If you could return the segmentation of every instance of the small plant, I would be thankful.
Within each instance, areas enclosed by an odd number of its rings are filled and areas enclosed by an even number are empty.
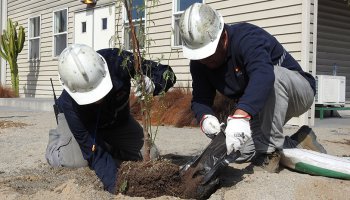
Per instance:
[[[119,192],[121,193],[125,193],[127,190],[128,182],[126,181],[124,181],[119,188]]]
[[[150,18],[150,10],[160,2],[158,0],[146,1],[144,5],[133,5],[133,3],[137,3],[133,0],[119,0],[117,4],[117,8],[121,9],[122,5],[125,7],[126,13],[126,19],[128,26],[127,30],[127,34],[130,34],[130,45],[126,47],[122,45],[120,41],[118,36],[113,37],[110,41],[110,45],[113,46],[119,45],[120,50],[126,48],[130,49],[133,54],[133,58],[124,58],[122,65],[126,65],[129,59],[133,59],[135,75],[133,77],[133,83],[140,86],[141,98],[139,99],[140,107],[139,113],[140,111],[142,118],[142,124],[144,132],[144,153],[143,157],[144,161],[150,161],[150,151],[155,139],[157,130],[154,132],[151,125],[151,115],[150,111],[153,98],[153,94],[148,94],[145,90],[145,83],[143,74],[150,74],[152,69],[151,64],[146,63],[145,62],[143,68],[142,65],[145,55],[149,53],[149,48],[152,40],[148,36],[147,32],[148,28],[146,30],[142,27],[145,22],[143,16],[147,7],[148,11],[147,17]],[[163,77],[167,81],[174,81],[175,77],[169,72],[164,72]],[[149,24],[153,20],[148,20],[147,20]],[[164,92],[161,92],[160,95],[164,95]],[[134,14],[136,16],[131,16]]]
[[[18,55],[22,50],[24,45],[25,37],[24,28],[21,26],[18,27],[18,32],[17,29],[18,23],[16,22],[12,22],[12,20],[8,18],[7,29],[8,30],[4,30],[2,35],[0,35],[0,56],[3,58],[8,62],[10,66],[12,87],[15,92],[15,95],[18,96],[19,94],[19,81],[18,68],[17,59]]]

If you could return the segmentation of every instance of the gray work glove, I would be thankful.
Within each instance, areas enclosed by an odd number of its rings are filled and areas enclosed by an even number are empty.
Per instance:
[[[250,117],[238,115],[232,115],[234,116],[229,116],[227,120],[227,125],[225,131],[226,137],[227,155],[231,154],[234,151],[240,150],[242,146],[245,142],[251,138],[251,134],[250,123],[249,124]]]
[[[155,88],[155,86],[153,82],[150,78],[145,75],[143,75],[143,77],[145,84],[145,91],[147,95],[152,94],[153,94],[153,92]],[[140,98],[141,97],[142,99],[142,94],[141,83],[137,83],[135,88],[134,90],[135,96]]]
[[[213,139],[215,135],[217,135],[220,131],[221,126],[218,120],[215,116],[211,115],[204,115],[201,120],[200,125],[202,132],[206,134],[206,136],[212,139]]]

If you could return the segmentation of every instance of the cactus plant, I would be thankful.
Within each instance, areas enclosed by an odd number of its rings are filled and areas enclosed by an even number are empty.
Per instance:
[[[6,60],[9,64],[10,65],[11,77],[12,88],[15,92],[16,96],[20,95],[19,94],[19,81],[18,68],[17,59],[18,55],[22,50],[24,45],[25,37],[24,28],[20,25],[17,32],[17,28],[18,24],[17,22],[12,22],[12,20],[8,18],[7,29],[8,30],[4,30],[2,35],[0,35],[0,56]]]

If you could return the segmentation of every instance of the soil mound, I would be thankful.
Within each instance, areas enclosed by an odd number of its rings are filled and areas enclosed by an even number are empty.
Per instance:
[[[137,162],[128,161],[123,163],[118,172],[118,177],[116,186],[118,192],[128,196],[135,197],[153,198],[163,196],[173,196],[185,199],[207,199],[214,191],[214,187],[210,186],[211,185],[205,186],[199,185],[203,178],[203,175],[197,175],[194,169],[190,168],[184,175],[180,175],[180,167],[177,165],[165,160],[158,160],[160,161]]]

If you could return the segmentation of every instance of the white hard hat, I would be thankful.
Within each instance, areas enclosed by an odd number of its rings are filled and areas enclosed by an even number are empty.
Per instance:
[[[82,44],[73,44],[62,51],[59,58],[58,68],[59,74],[59,78],[63,87],[70,95],[79,105],[84,105],[93,103],[103,98],[113,87],[108,68],[107,64],[104,58],[95,51],[90,47],[86,45]]]
[[[183,56],[189,59],[194,60],[199,60],[210,56],[215,53],[224,25],[223,17],[215,10],[209,6],[205,4],[195,3],[188,7],[182,15],[179,22],[180,32],[183,42]]]

